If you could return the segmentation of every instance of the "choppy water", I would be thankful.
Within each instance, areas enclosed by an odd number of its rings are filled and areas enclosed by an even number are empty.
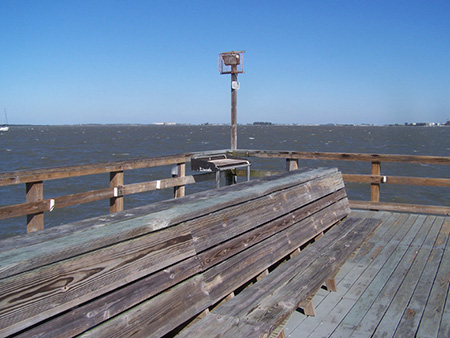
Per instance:
[[[207,150],[227,149],[230,144],[230,126],[187,126],[121,125],[117,126],[29,126],[11,127],[8,133],[0,133],[0,172],[123,160],[139,157],[157,156]],[[399,154],[450,156],[450,127],[402,127],[344,126],[238,126],[238,148],[250,149],[312,151]],[[395,186],[382,186],[381,197],[382,201],[442,205],[449,205],[449,188]],[[44,197],[49,198],[77,192],[108,187],[109,175],[93,175],[81,178],[65,179],[63,186],[60,180],[44,182]],[[110,203],[106,200],[53,211],[45,214],[46,227],[108,213]],[[405,176],[436,177],[450,177],[449,166],[382,164],[382,174]],[[343,162],[301,161],[300,166],[316,167],[321,166],[338,166],[344,173],[370,173],[370,163]],[[170,167],[125,172],[125,184],[129,183],[170,177]],[[125,209],[171,197],[172,189],[168,189],[125,197]],[[8,187],[0,187],[0,206],[25,202],[25,185]],[[26,232],[25,216],[0,221],[0,238]],[[370,189],[367,185],[348,184],[348,193],[351,199],[369,199]],[[275,170],[284,170],[284,160],[253,159],[253,167]],[[199,189],[214,188],[214,181],[197,187],[187,186],[187,194]]]

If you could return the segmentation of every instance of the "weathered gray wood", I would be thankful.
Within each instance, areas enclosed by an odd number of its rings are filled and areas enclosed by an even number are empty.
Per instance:
[[[416,288],[409,303],[405,309],[394,336],[395,337],[401,338],[415,335],[420,324],[434,279],[440,262],[442,258],[443,250],[439,249],[433,249],[431,251],[424,269],[420,277]]]
[[[49,240],[62,237],[83,231],[129,220],[134,221],[135,218],[141,218],[145,220],[147,215],[166,210],[167,215],[172,215],[171,225],[201,216],[205,213],[212,212],[275,192],[321,177],[336,173],[337,169],[326,169],[320,168],[308,171],[300,170],[275,176],[270,176],[237,185],[230,186],[189,195],[177,200],[169,200],[143,206],[112,215],[106,215],[48,229],[27,235],[1,240],[0,245],[2,253],[11,250],[22,247],[26,247]],[[173,207],[181,208],[183,212],[174,213]]]
[[[256,276],[275,262],[290,254],[294,249],[299,247],[309,239],[313,238],[318,231],[322,231],[333,225],[336,220],[333,213],[338,213],[342,208],[338,205],[333,205],[308,218],[303,220],[295,225],[280,232],[266,240],[255,245],[248,249],[213,267],[209,270],[205,272],[205,278],[206,286],[213,300],[218,301],[244,282],[251,279]]]
[[[201,153],[189,153],[164,157],[137,159],[125,161],[90,165],[20,171],[9,173],[0,173],[0,185],[27,184],[34,182],[87,175],[118,172],[126,170],[145,168],[173,164],[185,164],[192,157]],[[362,154],[336,153],[314,153],[291,151],[274,151],[234,150],[235,155],[250,156],[269,158],[282,158],[289,162],[296,161],[300,158],[320,160],[368,161],[372,162],[427,163],[439,165],[449,165],[450,157],[399,155]],[[446,178],[404,177],[373,175],[362,175],[348,174],[344,177],[350,181],[367,182],[373,185],[377,185],[381,182],[391,184],[450,186],[450,179]],[[428,206],[398,203],[367,203],[359,201],[352,201],[353,205],[363,208],[403,211],[407,212],[434,213],[449,215],[450,210],[449,206]],[[42,212],[49,210],[50,198],[42,202],[33,202],[0,207],[0,218],[7,218],[16,215],[23,215],[27,214],[35,220],[42,220]],[[122,196],[111,196],[112,188],[62,196],[51,200],[57,201],[55,208],[106,198],[122,200]],[[125,186],[120,189],[122,193],[134,193],[138,191],[146,191],[155,189],[155,182],[145,182]],[[160,180],[161,185],[168,187],[181,182],[176,179]],[[215,154],[222,153],[230,153],[230,149],[212,151],[203,153]],[[43,222],[39,221],[39,225],[30,226],[30,230],[34,228],[41,229]],[[188,180],[192,182],[196,180],[192,175]]]
[[[188,227],[191,228],[197,251],[202,251],[224,241],[229,238],[236,236],[255,227],[255,224],[262,224],[269,220],[286,214],[295,209],[310,203],[339,189],[343,188],[342,180],[340,175],[336,174],[331,177],[320,178],[278,193],[274,193],[256,200],[247,202],[225,210],[199,218],[187,223]],[[347,215],[350,210],[347,208]],[[207,222],[208,226],[204,226]]]
[[[419,231],[417,236],[423,238],[423,240],[415,241],[415,246],[411,246],[411,247],[405,256],[405,260],[409,259],[410,268],[406,269],[400,265],[397,269],[399,273],[393,272],[400,276],[405,275],[405,277],[390,303],[388,308],[378,327],[375,331],[375,336],[385,336],[392,335],[395,331],[418,283],[419,279],[417,277],[423,270],[428,260],[431,250],[421,247],[435,220],[435,217],[427,217]],[[399,269],[405,269],[402,271]]]
[[[446,206],[433,206],[413,204],[399,203],[380,202],[376,202],[368,201],[370,202],[362,201],[350,201],[351,208],[361,209],[380,210],[400,212],[420,213],[431,214],[446,215],[450,215],[450,207]]]
[[[201,267],[198,261],[194,256],[188,259],[157,272],[117,290],[113,293],[109,293],[94,300],[76,307],[71,310],[35,326],[29,330],[16,336],[25,338],[36,337],[54,337],[58,336],[62,337],[75,336],[104,321],[115,316],[177,284],[201,271]]]
[[[389,232],[386,230],[393,230],[398,223],[395,217],[390,217],[390,214],[382,212],[366,212],[351,212],[357,217],[368,218],[373,217],[379,219],[382,223],[377,229],[375,234],[369,239],[365,243],[355,256],[349,259],[336,275],[336,281],[338,281],[338,287],[336,293],[331,293],[320,290],[314,297],[314,301],[319,308],[314,321],[308,320],[305,316],[303,321],[299,321],[298,318],[292,318],[292,322],[298,327],[302,334],[306,336],[310,335],[315,336],[317,331],[317,336],[329,336],[336,328],[336,324],[344,318],[357,299],[357,295],[362,293],[361,288],[368,284],[367,278],[362,278],[362,272],[369,272],[372,277],[378,272],[373,269],[366,269],[367,265],[376,258],[381,249],[387,242],[387,238],[391,239],[394,232]],[[350,336],[352,331],[341,333],[336,332],[337,337],[343,337]],[[292,329],[292,323],[288,322],[289,327]]]
[[[261,337],[273,331],[297,306],[302,299],[306,298],[311,290],[317,289],[330,273],[333,273],[349,254],[361,244],[362,238],[372,232],[378,221],[371,222],[363,221],[346,221],[329,231],[324,237],[277,269],[277,273],[272,273],[217,309],[183,332],[180,337],[208,336],[221,337]],[[221,318],[226,318],[218,327],[217,322]]]
[[[209,305],[209,297],[203,290],[203,275],[195,276],[150,300],[116,317],[85,333],[80,337],[127,337],[131,336],[148,337],[160,337],[207,308]]]
[[[199,258],[204,269],[208,268],[243,250],[244,250],[276,233],[298,222],[328,206],[341,200],[345,197],[345,191],[340,190],[308,205],[293,211],[289,214],[267,223],[255,229],[233,238],[199,254]],[[346,215],[346,206],[345,202],[341,202],[337,211],[340,213],[336,215],[336,220],[340,219]],[[314,236],[315,232],[308,237],[305,237],[305,242]]]
[[[442,315],[444,311],[445,301],[448,295],[450,278],[450,264],[440,264],[430,293],[428,299],[417,333],[418,336],[425,337],[437,337],[439,331],[439,327],[442,319]],[[450,251],[447,247],[442,257],[442,262],[450,262]]]
[[[273,317],[285,318],[294,310],[303,297],[302,292],[307,295],[308,289],[316,290],[329,275],[334,273],[350,254],[360,246],[363,240],[374,228],[379,223],[376,221],[366,221],[357,224],[361,225],[357,229],[353,228],[346,237],[330,247],[326,255],[322,254],[308,266],[302,274],[296,276],[292,279],[278,293],[262,302],[252,315],[252,320],[257,321],[267,321],[270,323],[275,312],[280,312]],[[288,304],[292,303],[293,307],[289,308],[284,308],[284,304]],[[336,230],[340,230],[337,226]]]
[[[94,174],[115,172],[118,171],[153,167],[180,163],[188,161],[193,154],[174,155],[149,158],[140,158],[123,161],[105,163],[82,165],[59,167],[30,170],[23,170],[7,173],[0,173],[0,186],[32,182],[49,180]]]
[[[0,294],[4,295],[0,300],[0,334],[9,334],[20,330],[35,323],[120,287],[126,284],[171,265],[179,261],[195,255],[192,238],[187,228],[180,227],[168,229],[98,250],[93,253],[79,256],[34,270],[0,280]],[[23,318],[22,322],[17,318]]]
[[[384,285],[383,282],[390,274],[395,264],[387,264],[395,252],[399,242],[404,238],[410,226],[414,223],[415,217],[413,218],[406,214],[398,214],[394,215],[388,214],[392,216],[384,221],[379,232],[363,246],[353,260],[357,263],[343,282],[344,286],[347,280],[354,281],[348,288],[344,298],[352,300],[353,304],[348,310],[342,321],[333,334],[333,336],[339,337],[344,336],[351,336],[358,325],[373,303],[375,298],[379,293],[379,289]],[[338,292],[345,289],[340,286]],[[328,303],[323,304],[326,307]]]
[[[329,293],[323,298],[324,292],[320,290],[320,296],[317,305],[317,317],[313,318],[297,315],[292,317],[288,323],[286,333],[293,337],[301,336],[322,337],[357,337],[361,336],[384,337],[429,337],[447,337],[449,332],[446,311],[448,305],[443,298],[436,302],[430,296],[433,285],[438,281],[437,274],[440,266],[447,269],[446,259],[442,256],[447,245],[450,231],[450,221],[448,217],[416,217],[414,222],[408,215],[391,213],[384,213],[393,216],[382,221],[388,223],[390,227],[395,227],[404,234],[401,238],[393,232],[386,231],[386,224],[382,224],[375,235],[363,246],[357,255],[346,263],[337,275],[337,279],[344,277],[339,281],[337,294]],[[381,319],[373,331],[367,330],[355,331],[355,326],[350,325],[348,318],[358,314],[354,309],[357,301],[349,291],[362,277],[361,273],[371,271],[372,279],[380,275],[383,265],[372,263],[384,255],[384,251],[378,249],[377,242],[383,247],[388,248],[392,239],[396,247],[405,245],[410,248],[403,257],[403,267],[410,265],[408,270],[402,269],[400,265],[392,265],[397,271],[392,270],[387,280],[398,281],[399,275],[404,277],[403,282],[398,285],[398,290],[386,288],[378,296],[385,298],[389,304]],[[421,321],[429,321],[423,314],[427,305],[433,310],[433,319],[427,324]],[[381,302],[372,302],[372,310],[366,311],[375,313],[384,311],[380,306]],[[448,284],[444,277],[439,284],[440,288],[447,289],[444,298],[448,299]],[[418,330],[420,324],[429,326],[429,330]],[[370,291],[357,297],[364,298],[375,291],[367,289]],[[370,323],[370,319],[365,317],[360,325],[364,327],[366,319]],[[424,264],[424,256],[426,251],[430,253]],[[402,315],[398,323],[398,312]],[[342,276],[341,271],[349,271]],[[369,258],[374,255],[374,260]],[[418,266],[423,265],[423,270]]]
[[[102,218],[95,218],[90,221],[90,226],[84,224],[83,230],[77,231],[73,226],[62,232],[61,236],[56,236],[52,234],[53,229],[44,230],[45,234],[36,236],[31,240],[16,238],[17,244],[10,240],[5,240],[5,246],[0,240],[0,246],[5,248],[0,254],[0,277],[6,277],[25,270],[31,266],[35,268],[59,260],[68,258],[124,240],[160,229],[235,205],[239,207],[240,203],[276,192],[316,178],[336,173],[336,169],[326,170],[319,169],[311,171],[310,175],[306,173],[297,172],[287,173],[278,177],[269,177],[261,179],[259,186],[256,181],[247,182],[240,185],[236,185],[236,189],[223,189],[220,198],[213,198],[208,194],[200,193],[192,198],[188,198],[186,203],[180,202],[186,197],[179,199],[176,208],[163,208],[167,205],[162,204],[163,210],[148,213],[148,208],[138,208],[136,214],[131,211],[126,211],[124,216],[119,213],[118,222],[112,217],[107,218],[110,222],[102,222]],[[23,249],[25,242],[27,247]],[[37,251],[40,255],[34,255]]]
[[[369,227],[360,233],[350,231],[351,227],[363,227],[362,222],[347,221],[337,226],[341,231],[318,237],[349,214],[349,209],[341,174],[334,169],[317,169],[309,171],[300,170],[209,192],[204,192],[175,200],[60,227],[54,233],[45,230],[33,237],[19,239],[16,244],[7,239],[0,253],[0,317],[0,335],[19,334],[24,337],[39,336],[77,335],[109,337],[135,335],[150,337],[164,335],[198,314],[212,309],[219,302],[275,264],[275,271],[298,258],[293,256],[286,264],[277,265],[289,257],[292,252],[309,241],[316,241],[301,255],[309,258],[294,269],[270,278],[284,282],[272,285],[278,292],[283,284],[290,303],[294,286],[286,287],[302,270],[312,274],[314,292],[336,270],[347,251],[353,249],[353,239],[362,238]],[[242,292],[252,289],[261,297],[262,304],[269,301],[260,288],[270,274]],[[271,318],[263,331],[272,330],[271,326],[286,318],[287,312],[283,310],[273,323]],[[345,246],[346,250],[332,249],[336,241]],[[249,331],[256,322],[255,318],[246,324]],[[323,255],[331,250],[336,253],[332,258]],[[226,308],[226,303],[216,309]],[[324,238],[331,242],[324,245]],[[310,295],[312,289],[304,294]]]
[[[343,174],[344,181],[347,182],[370,183],[384,183],[408,185],[431,186],[446,187],[450,187],[450,179],[444,178],[433,178],[409,177],[378,175],[348,174]]]
[[[238,156],[246,156],[266,158],[300,159],[328,160],[351,161],[364,161],[371,162],[376,161],[381,162],[404,163],[425,163],[441,165],[450,165],[450,157],[430,156],[400,155],[396,154],[373,154],[351,153],[316,152],[283,151],[271,150],[256,150],[240,149],[233,152],[233,155]]]
[[[438,337],[450,337],[450,299],[448,295],[447,293],[447,295],[446,302],[442,316],[442,318],[438,334]]]
[[[365,278],[369,279],[369,286],[359,285],[358,289],[362,292],[355,295],[358,300],[348,315],[343,322],[345,326],[356,328],[359,324],[384,286],[388,278],[397,264],[399,260],[403,255],[407,248],[406,245],[399,248],[399,244],[405,236],[409,229],[416,219],[416,217],[405,215],[406,221],[400,224],[400,229],[398,229],[389,241],[386,246],[380,247],[381,251],[377,252],[376,257],[372,263],[374,267],[371,269],[367,269]]]

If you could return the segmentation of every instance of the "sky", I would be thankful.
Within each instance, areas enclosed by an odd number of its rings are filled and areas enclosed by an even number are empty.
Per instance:
[[[244,124],[259,121],[289,124],[390,124],[410,122],[445,122],[450,119],[450,1],[383,0],[287,1],[234,1],[194,0],[186,1],[48,0],[1,0],[0,5],[0,108],[6,110],[10,124],[116,124],[120,123],[141,124],[171,122],[197,124],[230,122],[230,75],[221,75],[218,70],[218,53],[244,49],[244,74],[239,74],[240,89],[237,94],[238,123]]]

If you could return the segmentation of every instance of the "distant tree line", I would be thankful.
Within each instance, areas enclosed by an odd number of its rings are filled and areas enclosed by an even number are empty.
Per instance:
[[[254,122],[253,125],[273,125],[273,123],[271,122]]]

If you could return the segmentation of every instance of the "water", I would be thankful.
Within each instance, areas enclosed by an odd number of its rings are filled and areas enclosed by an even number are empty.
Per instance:
[[[125,160],[140,157],[168,155],[207,150],[227,149],[230,145],[230,126],[189,126],[119,125],[113,126],[13,126],[7,133],[0,133],[0,172],[9,172],[18,170]],[[435,156],[450,156],[450,127],[403,127],[345,126],[238,126],[238,148],[245,149],[370,153],[424,155]],[[449,189],[445,188],[384,185],[381,189],[381,201],[437,205],[449,205]],[[44,199],[109,186],[109,175],[104,174],[44,182]],[[109,212],[109,201],[104,200],[45,213],[45,226],[50,227],[67,222],[105,214]],[[449,166],[382,164],[382,174],[389,175],[450,178]],[[346,173],[370,173],[370,163],[360,162],[300,160],[300,167],[336,166]],[[170,166],[125,172],[125,184],[170,177]],[[172,189],[125,196],[125,209],[172,197]],[[0,206],[25,202],[25,186],[21,185],[0,188]],[[0,221],[0,238],[27,232],[25,216]],[[285,170],[285,161],[280,159],[252,159],[253,169]],[[368,185],[348,184],[348,193],[351,199],[370,200],[370,189]],[[187,194],[203,189],[214,188],[215,182],[207,182],[197,186],[186,186]]]

